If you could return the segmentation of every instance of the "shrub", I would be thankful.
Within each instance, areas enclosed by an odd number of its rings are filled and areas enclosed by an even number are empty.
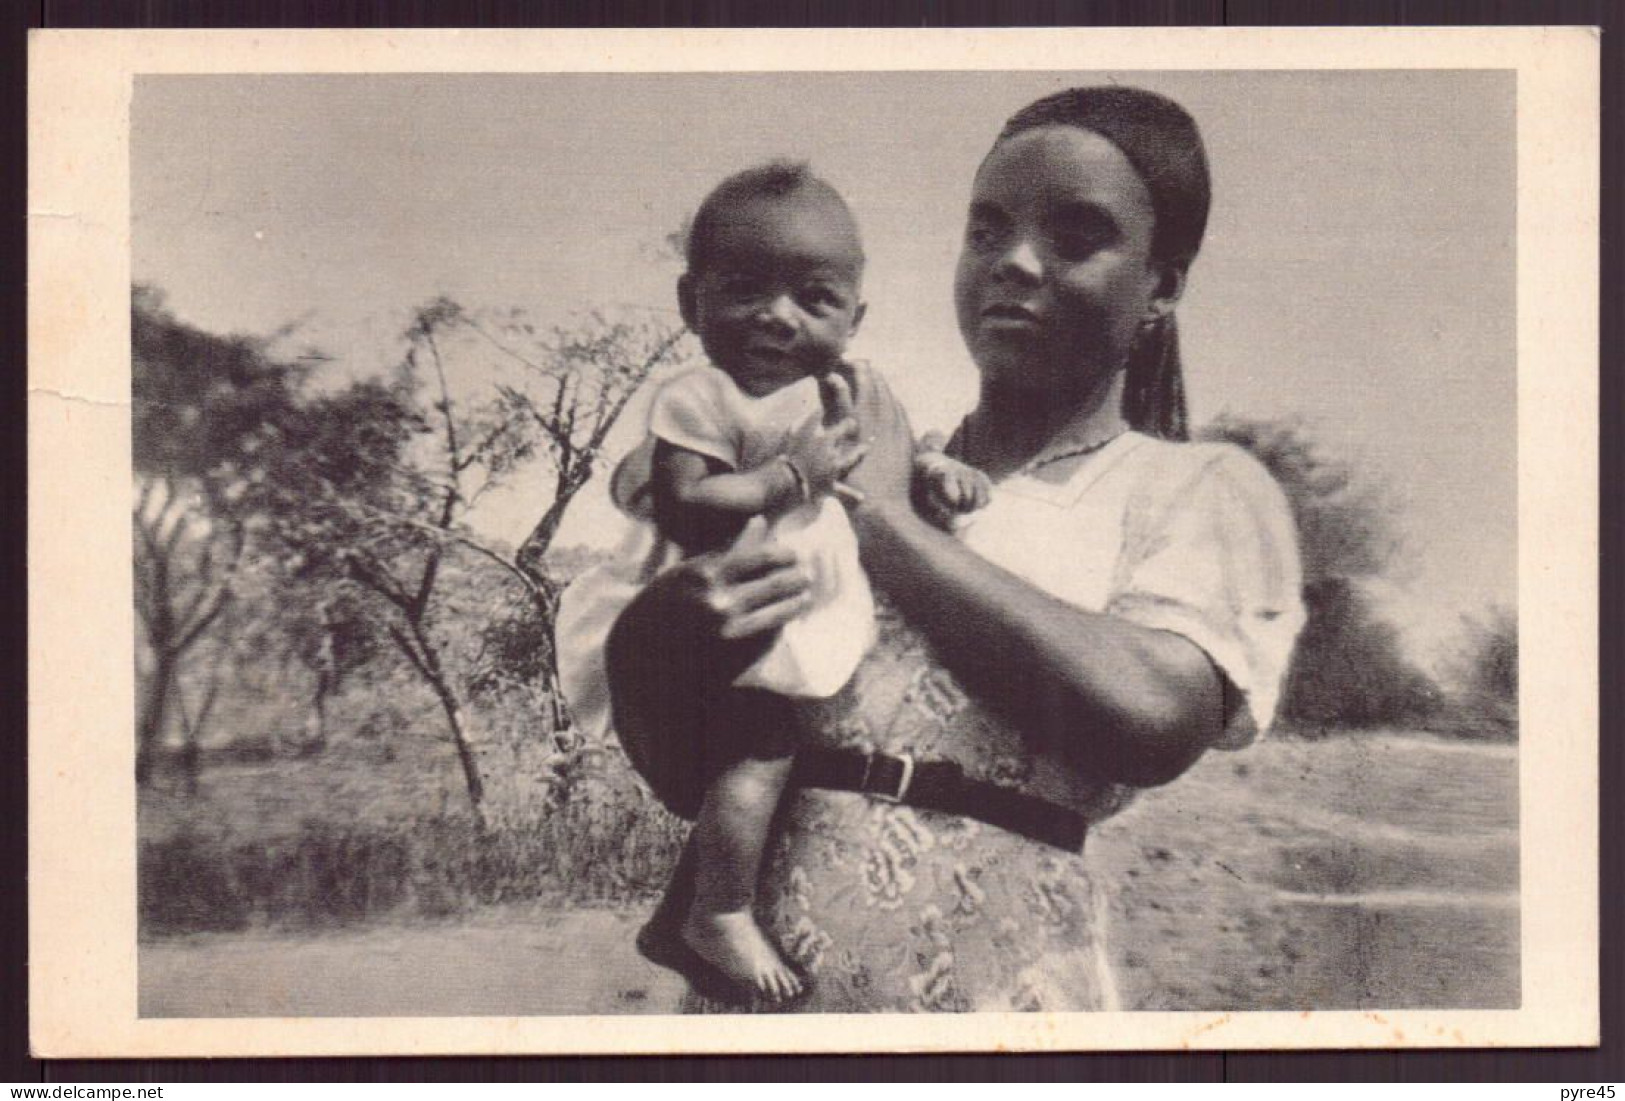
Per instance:
[[[1442,697],[1436,684],[1407,657],[1398,630],[1378,613],[1369,590],[1372,582],[1391,573],[1403,550],[1395,531],[1395,506],[1380,483],[1362,475],[1350,462],[1327,453],[1302,421],[1250,419],[1224,414],[1198,433],[1200,439],[1228,441],[1246,449],[1266,467],[1282,489],[1290,505],[1298,533],[1303,569],[1303,597],[1308,619],[1297,646],[1280,707],[1281,721],[1302,730],[1332,727],[1367,728],[1433,723]]]
[[[1308,617],[1291,665],[1281,707],[1282,721],[1299,726],[1367,728],[1429,724],[1438,716],[1442,697],[1435,683],[1406,658],[1397,630],[1375,613],[1368,594],[1346,579],[1329,579],[1305,588]]]
[[[236,882],[228,860],[224,860],[217,840],[186,830],[160,842],[142,843],[137,862],[139,924],[142,932],[236,931],[250,924],[251,907]]]
[[[1447,667],[1447,677],[1451,687],[1451,721],[1446,732],[1459,737],[1509,741],[1518,739],[1518,681],[1519,637],[1516,613],[1507,607],[1494,607],[1480,617],[1467,617],[1462,624],[1462,637],[1456,654]]]
[[[139,861],[141,933],[146,936],[241,929],[253,925],[305,928],[341,926],[384,917],[442,917],[484,905],[541,899],[577,904],[629,903],[652,898],[663,885],[684,837],[682,824],[666,815],[651,799],[611,800],[580,798],[563,802],[528,820],[515,816],[497,828],[480,830],[468,817],[443,815],[385,824],[307,820],[292,834],[248,842],[191,830],[142,844]]]

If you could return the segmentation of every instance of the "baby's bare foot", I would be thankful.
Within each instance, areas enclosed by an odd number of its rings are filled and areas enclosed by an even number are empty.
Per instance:
[[[772,1001],[781,1001],[796,997],[801,993],[801,982],[757,925],[751,912],[705,913],[695,911],[689,915],[682,928],[682,938],[701,957],[735,982],[758,991]]]

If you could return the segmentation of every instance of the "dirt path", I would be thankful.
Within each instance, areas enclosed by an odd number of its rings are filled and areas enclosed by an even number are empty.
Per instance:
[[[1325,743],[1269,742],[1245,754],[1210,754],[1177,783],[1151,792],[1089,838],[1112,899],[1112,946],[1124,1002],[1138,1009],[1512,1008],[1519,1004],[1517,757],[1512,747],[1460,745],[1413,738],[1372,737]]]
[[[308,936],[265,934],[197,936],[141,946],[141,1016],[497,1016],[674,1012],[683,989],[680,979],[642,960],[632,947],[636,917],[603,910],[561,912],[516,910],[487,913],[469,924],[391,927]]]
[[[1134,1009],[1507,1008],[1520,1002],[1516,751],[1503,747],[1464,747],[1409,738],[1374,737],[1318,744],[1270,742],[1247,754],[1211,754],[1178,783],[1152,792],[1089,837],[1094,863],[1110,887],[1113,954],[1125,1002]],[[144,1016],[523,1015],[673,1012],[681,993],[681,980],[640,960],[631,944],[640,913],[514,908],[486,911],[458,924],[406,925],[311,935],[253,933],[179,938],[142,946],[140,1007]]]

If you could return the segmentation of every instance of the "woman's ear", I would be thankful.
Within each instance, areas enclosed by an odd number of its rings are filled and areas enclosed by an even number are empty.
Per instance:
[[[691,330],[695,330],[697,313],[695,299],[695,290],[692,275],[685,273],[678,278],[677,291],[680,314],[685,325]]]
[[[1172,314],[1182,295],[1186,283],[1187,263],[1168,262],[1157,265],[1155,269],[1157,281],[1147,308],[1145,321],[1149,323],[1158,321]]]

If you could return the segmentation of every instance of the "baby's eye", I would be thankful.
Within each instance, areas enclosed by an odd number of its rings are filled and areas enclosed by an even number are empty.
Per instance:
[[[803,305],[808,308],[826,312],[842,308],[845,304],[845,297],[835,288],[817,285],[803,289],[800,295]]]
[[[737,273],[729,273],[718,276],[715,285],[719,293],[731,299],[748,299],[762,293],[757,280],[748,275]]]

